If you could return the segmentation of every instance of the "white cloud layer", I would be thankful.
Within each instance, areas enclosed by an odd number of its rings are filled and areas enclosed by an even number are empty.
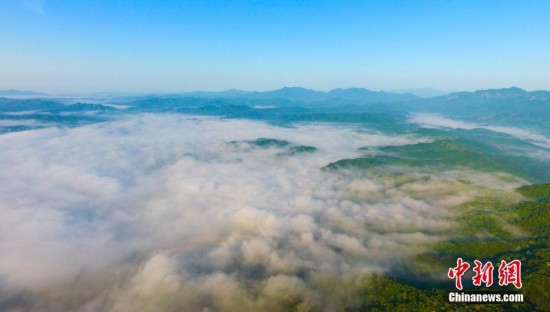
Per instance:
[[[44,311],[156,311],[169,310],[196,311],[277,310],[290,304],[303,310],[334,309],[342,304],[353,305],[345,296],[326,295],[327,285],[323,278],[333,277],[345,284],[363,274],[388,270],[442,238],[439,233],[451,225],[447,218],[451,208],[490,188],[494,191],[505,191],[517,186],[495,174],[449,171],[435,175],[413,174],[332,172],[319,169],[332,161],[357,156],[357,147],[413,144],[427,140],[409,136],[394,136],[348,127],[308,124],[290,128],[275,127],[258,122],[172,115],[154,115],[144,114],[110,122],[69,129],[52,128],[0,135],[0,257],[0,310],[33,309]],[[228,144],[232,141],[253,140],[261,137],[283,139],[292,143],[318,147],[318,152],[285,156],[280,148],[260,148],[246,143]]]
[[[550,148],[550,138],[543,135],[525,129],[513,127],[497,126],[483,125],[455,120],[446,118],[436,114],[425,114],[417,113],[419,114],[414,114],[409,118],[409,122],[429,127],[439,127],[470,130],[475,129],[485,129],[510,135],[519,139],[527,141],[545,148]]]

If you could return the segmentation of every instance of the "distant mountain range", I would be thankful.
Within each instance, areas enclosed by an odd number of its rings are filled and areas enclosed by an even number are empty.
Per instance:
[[[517,98],[531,100],[546,100],[550,99],[550,91],[535,91],[529,92],[520,88],[516,87],[512,87],[508,88],[496,89],[479,90],[472,92],[467,92],[465,91],[452,93],[448,95],[442,97],[450,100],[459,99],[466,100],[470,99],[483,100],[497,100]]]
[[[285,100],[297,103],[334,102],[343,101],[348,103],[359,104],[371,103],[424,102],[438,103],[456,100],[479,100],[484,101],[518,99],[525,100],[546,100],[550,98],[550,91],[535,91],[529,92],[516,87],[497,89],[480,90],[471,92],[465,91],[449,93],[433,89],[419,89],[415,91],[411,89],[410,92],[397,92],[374,91],[362,88],[349,88],[345,89],[339,88],[327,92],[314,90],[298,87],[284,87],[284,88],[268,91],[247,91],[232,89],[219,92],[191,92],[171,94],[157,94],[129,97],[125,98],[129,100],[141,100],[151,98],[192,98],[225,99],[270,100]],[[412,92],[420,94],[416,95]]]
[[[0,96],[43,96],[47,94],[39,92],[34,91],[20,90],[13,89],[10,89],[6,90],[0,90]]]
[[[177,94],[177,96],[187,97],[210,98],[234,98],[257,99],[283,99],[295,102],[318,102],[330,100],[345,100],[370,103],[379,102],[383,102],[387,103],[414,100],[420,98],[410,93],[402,93],[378,91],[373,91],[362,88],[335,89],[328,92],[319,91],[298,87],[286,87],[272,91],[253,92],[238,90],[230,90],[219,92],[193,92]]]
[[[422,101],[429,100],[437,102],[457,100],[480,100],[487,101],[509,99],[545,100],[550,99],[550,91],[535,91],[529,92],[520,88],[514,87],[498,89],[477,90],[472,92],[464,91],[452,93],[434,89],[409,89],[397,91],[374,91],[363,88],[338,88],[327,92],[297,87],[285,87],[270,91],[246,91],[234,89],[218,92],[208,92],[202,91],[165,94],[146,94],[137,96],[123,95],[113,97],[129,99],[160,98],[185,98],[189,97],[196,98],[225,99],[229,98],[236,99],[282,99],[299,103],[333,101],[342,100],[361,103],[374,103],[378,102],[389,103],[412,101]],[[0,90],[0,96],[27,96],[38,97],[47,95],[46,93],[24,90],[8,89],[10,90]]]
[[[409,105],[420,109],[453,111],[458,110],[474,110],[487,109],[497,113],[504,109],[509,109],[513,108],[519,112],[526,110],[527,108],[531,109],[536,108],[539,103],[550,103],[550,91],[533,91],[529,92],[520,88],[514,87],[509,88],[480,90],[472,92],[465,91],[452,93],[448,95],[411,101]]]
[[[441,96],[447,95],[452,93],[455,91],[447,91],[431,88],[418,88],[414,89],[409,89],[393,90],[388,92],[401,93],[410,93],[416,96],[424,98],[428,98],[432,97]]]
[[[65,111],[63,112],[74,111],[113,111],[115,108],[108,106],[98,104],[78,103],[67,105],[55,100],[35,99],[37,98],[27,99],[16,99],[0,97],[0,113],[13,112],[35,111],[58,112]]]
[[[444,96],[416,100],[394,104],[399,108],[409,112],[424,113],[434,113],[459,119],[485,124],[493,124],[507,126],[516,126],[537,129],[545,133],[550,134],[547,124],[550,119],[550,91],[534,91],[530,92],[516,87],[511,88],[480,90],[472,92],[457,92]]]
[[[63,98],[42,98],[31,91],[8,90],[10,94],[27,95],[20,98],[0,95],[0,120],[38,119],[49,121],[55,114],[55,121],[63,120],[70,124],[82,122],[83,116],[76,117],[71,115],[83,111],[87,111],[86,120],[92,121],[105,118],[109,115],[142,112],[168,112],[264,120],[277,123],[283,123],[309,121],[321,121],[375,123],[389,128],[394,127],[396,123],[406,123],[410,115],[422,113],[438,114],[447,118],[483,125],[514,127],[520,127],[550,136],[550,129],[547,124],[550,119],[550,91],[535,91],[529,92],[516,87],[510,88],[482,90],[471,92],[457,92],[442,96],[427,98],[423,98],[407,93],[378,92],[360,88],[337,89],[327,92],[318,91],[301,88],[284,88],[272,91],[254,92],[231,90],[220,92],[196,92],[175,94],[136,96],[126,96],[102,99],[98,98],[75,99]]]

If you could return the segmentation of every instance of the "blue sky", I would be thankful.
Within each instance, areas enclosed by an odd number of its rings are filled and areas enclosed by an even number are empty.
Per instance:
[[[289,85],[324,90],[340,87],[363,87],[375,90],[390,90],[429,87],[446,90],[467,90],[516,86],[528,89],[550,89],[550,1],[451,1],[150,1],[126,1],[0,0],[0,89],[13,88],[65,93],[92,92],[173,92],[197,90],[222,90],[232,88],[251,90],[266,90]]]

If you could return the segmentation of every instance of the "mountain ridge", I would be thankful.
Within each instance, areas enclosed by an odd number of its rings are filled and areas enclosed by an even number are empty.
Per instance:
[[[0,96],[43,96],[48,94],[40,92],[34,91],[25,90],[11,89],[6,89],[4,90],[0,90]]]
[[[336,88],[329,91],[322,91],[298,87],[285,87],[268,91],[248,91],[233,89],[217,92],[203,92],[203,91],[174,94],[170,96],[185,96],[213,98],[235,98],[258,99],[275,99],[279,98],[299,102],[317,102],[338,99],[365,102],[395,102],[419,99],[420,97],[416,96],[411,93],[403,93],[380,91],[373,91],[368,89],[355,87],[351,88]]]

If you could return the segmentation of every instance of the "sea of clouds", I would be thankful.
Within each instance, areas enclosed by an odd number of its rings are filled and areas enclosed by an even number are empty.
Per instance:
[[[51,128],[0,135],[0,311],[219,311],[338,310],[357,307],[361,299],[352,290],[359,277],[402,267],[404,262],[443,238],[441,233],[453,225],[449,218],[453,208],[473,198],[481,192],[506,192],[519,185],[496,174],[457,170],[434,173],[405,172],[393,169],[358,172],[321,170],[331,162],[360,155],[358,147],[415,144],[429,139],[407,135],[391,135],[345,125],[305,124],[284,128],[259,122],[165,114],[141,114],[77,128]],[[319,149],[313,153],[288,153],[288,147],[260,147],[248,142],[260,138],[285,139],[293,145],[309,145]]]

